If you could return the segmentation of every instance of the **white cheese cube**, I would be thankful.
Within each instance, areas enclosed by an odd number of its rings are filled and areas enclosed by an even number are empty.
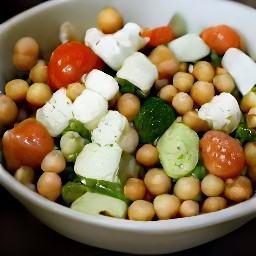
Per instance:
[[[77,97],[73,103],[72,107],[74,118],[82,122],[88,130],[92,130],[98,126],[98,123],[103,116],[107,113],[108,109],[108,102],[103,96],[96,92],[88,89],[84,89],[86,90],[83,90],[82,94]]]
[[[232,94],[223,92],[222,93],[213,97],[211,101],[202,105],[198,112],[198,116],[202,119],[207,121],[210,127],[214,130],[220,130],[228,134],[234,131],[237,127],[241,119],[242,115],[239,105],[236,99]]]
[[[73,118],[72,107],[72,102],[66,95],[66,90],[65,88],[61,88],[54,93],[49,101],[42,107],[37,110],[36,115],[36,119],[46,127],[52,137],[56,137],[57,136],[69,125],[69,121]]]
[[[91,28],[87,30],[85,36],[85,44],[90,47],[94,47],[99,41],[100,39],[104,37],[105,34],[100,31],[99,29],[95,28]]]
[[[144,54],[139,52],[135,52],[130,56],[126,59],[123,65],[116,75],[119,78],[124,79],[128,81],[136,86],[146,93],[149,92],[149,91],[158,77],[158,71],[156,65],[153,64]]]
[[[206,56],[210,53],[210,49],[206,43],[201,39],[201,37],[195,34],[187,34],[171,41],[167,45],[172,51],[177,59],[181,62],[194,62]]]
[[[128,124],[128,129],[125,129],[125,130],[120,138],[118,142],[118,145],[122,148],[123,152],[130,154],[134,153],[139,143],[139,137],[138,133],[134,127],[133,127],[131,123]]]
[[[240,50],[236,48],[229,48],[225,53],[222,59],[222,66],[230,73],[234,80],[238,88],[242,95],[244,95],[250,91],[256,83],[256,65],[255,63],[250,57]]]
[[[113,34],[114,38],[115,37],[119,44],[120,44],[128,48],[130,48],[134,50],[134,52],[139,50],[146,45],[146,44],[149,40],[149,38],[140,37],[141,27],[135,23],[131,22],[128,23],[120,30]]]
[[[97,43],[93,45],[89,45],[96,54],[110,67],[114,70],[118,70],[122,65],[124,61],[129,55],[133,53],[133,50],[130,48],[126,48],[118,43],[118,41],[111,35],[107,35],[101,38],[100,38],[98,42]],[[90,37],[89,33],[90,31],[87,32],[87,37]]]
[[[127,23],[122,29],[113,34],[104,34],[96,28],[91,28],[86,31],[85,38],[85,44],[92,48],[93,51],[110,67],[114,70],[118,70],[122,66],[125,59],[136,51],[142,48],[148,42],[148,38],[141,38],[140,33],[141,27],[134,23]]]
[[[82,151],[78,155],[74,166],[74,170],[76,174],[87,178],[110,181],[111,182],[119,182],[118,173],[119,167],[119,163],[121,158],[122,150],[117,144],[109,145],[102,146],[96,143],[90,143],[85,145]]]
[[[117,81],[111,76],[99,70],[95,69],[94,69],[87,74],[85,81],[86,88],[94,91],[99,93],[100,94],[109,101],[109,100],[113,99],[119,90],[119,87]]]
[[[127,118],[118,112],[119,111],[110,110],[108,112],[100,121],[97,128],[95,128],[92,132],[92,141],[101,145],[110,145],[118,142],[125,130],[129,128],[128,126],[129,124]]]

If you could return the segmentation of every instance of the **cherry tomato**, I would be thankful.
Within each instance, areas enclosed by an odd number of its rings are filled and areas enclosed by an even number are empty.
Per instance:
[[[174,31],[171,27],[167,26],[160,26],[162,27],[158,27],[151,29],[146,28],[142,29],[140,35],[143,37],[149,37],[150,41],[149,40],[148,45],[152,46],[156,46],[168,43],[169,42],[176,38],[175,32]]]
[[[235,30],[230,27],[226,25],[220,24],[222,25],[212,26],[214,27],[209,27],[203,30],[200,35],[201,37],[205,42],[215,53],[219,55],[223,55],[226,51],[227,50],[232,47],[236,48],[240,48],[241,40],[239,35]]]
[[[53,91],[57,90],[62,87],[66,87],[70,84],[76,82],[80,80],[81,76],[87,73],[93,69],[102,69],[104,63],[89,47],[82,43],[76,41],[72,41],[61,45],[56,48],[53,52],[49,61],[48,68],[48,72],[49,84]]]
[[[202,158],[207,169],[209,173],[213,174],[222,178],[223,179],[233,178],[239,175],[245,164],[245,156],[243,148],[238,141],[233,138],[229,135],[221,131],[215,131],[211,130],[206,132],[200,141],[201,153]]]
[[[15,172],[19,167],[24,165],[33,168],[39,168],[43,159],[54,147],[54,141],[45,127],[39,122],[34,118],[28,118],[18,124],[11,129],[5,132],[2,139],[2,145],[3,153],[6,165],[8,170]]]

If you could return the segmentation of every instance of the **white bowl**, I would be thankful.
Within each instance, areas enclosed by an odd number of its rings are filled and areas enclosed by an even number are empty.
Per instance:
[[[184,250],[210,241],[220,237],[238,228],[256,217],[256,195],[244,202],[217,212],[186,218],[159,221],[143,222],[124,220],[101,216],[93,216],[81,213],[47,200],[16,181],[4,168],[0,165],[0,184],[5,188],[17,199],[38,219],[57,232],[76,241],[93,246],[110,250],[138,254],[164,254]],[[107,5],[114,6],[120,10],[126,21],[132,21],[144,26],[155,26],[167,24],[172,16],[177,13],[185,17],[190,32],[197,32],[206,26],[224,23],[234,27],[244,38],[248,47],[248,51],[252,58],[256,60],[256,47],[254,47],[256,40],[256,30],[254,25],[256,21],[256,11],[252,8],[229,1],[211,0],[131,0],[127,1],[113,0],[57,0],[44,3],[22,13],[0,25],[0,83],[12,79],[14,75],[14,69],[12,65],[12,51],[15,41],[24,35],[31,35],[39,41],[45,58],[47,58],[58,42],[58,31],[61,24],[66,21],[70,21],[80,28],[82,37],[86,29],[95,25],[97,15],[101,9]]]

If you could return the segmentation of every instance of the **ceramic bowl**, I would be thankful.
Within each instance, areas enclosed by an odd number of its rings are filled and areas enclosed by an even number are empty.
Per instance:
[[[0,165],[0,184],[5,188],[18,200],[37,218],[46,225],[64,236],[82,243],[97,247],[121,252],[137,254],[164,254],[183,250],[200,245],[220,237],[238,228],[256,217],[256,195],[249,200],[217,212],[192,217],[150,222],[143,222],[124,220],[101,216],[94,216],[81,213],[47,200],[20,183]],[[215,0],[131,0],[127,1],[113,0],[56,0],[46,2],[24,12],[0,25],[0,82],[3,84],[14,77],[14,69],[12,65],[12,51],[15,41],[24,35],[30,35],[36,38],[40,44],[44,58],[48,58],[51,52],[59,42],[58,34],[60,25],[66,21],[70,21],[78,27],[82,37],[86,29],[96,25],[96,17],[100,10],[107,5],[114,6],[123,14],[125,21],[132,21],[144,26],[150,27],[167,24],[175,14],[184,16],[188,31],[196,33],[206,26],[224,23],[236,28],[247,43],[249,55],[256,60],[256,31],[255,27],[256,19],[256,11],[252,8],[231,1]]]

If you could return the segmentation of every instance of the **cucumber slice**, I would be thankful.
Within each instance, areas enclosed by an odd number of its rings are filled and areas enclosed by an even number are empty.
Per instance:
[[[89,192],[86,192],[86,193],[74,201],[71,205],[71,209],[73,209],[81,212],[90,214],[95,215],[103,215],[118,218],[125,219],[127,215],[128,205],[123,201],[119,199],[109,196],[101,194]]]
[[[177,179],[187,175],[194,169],[199,159],[199,138],[196,132],[184,124],[182,123],[174,122],[166,131],[160,138],[157,142],[157,148],[159,152],[159,158],[165,172],[172,178]]]

